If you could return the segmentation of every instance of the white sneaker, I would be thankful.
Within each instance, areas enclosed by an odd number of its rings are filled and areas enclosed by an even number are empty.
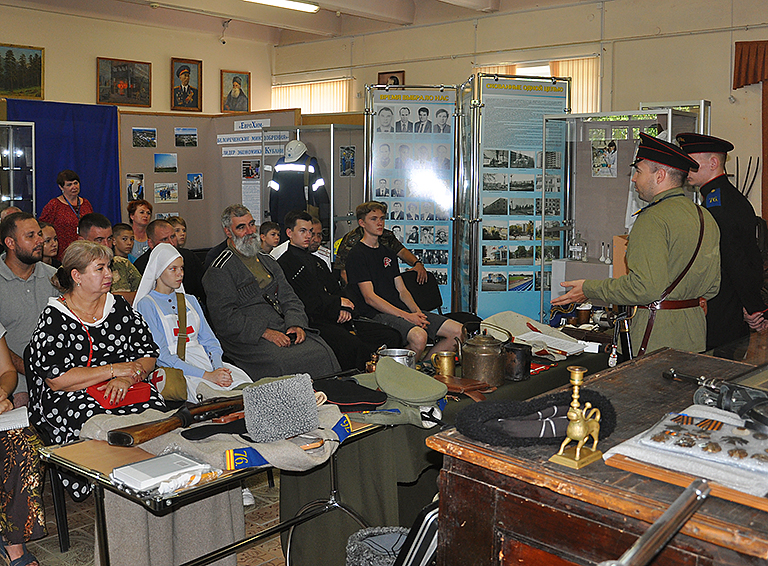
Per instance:
[[[255,505],[256,501],[253,495],[248,488],[243,488],[242,490],[243,506],[246,507],[250,506]]]

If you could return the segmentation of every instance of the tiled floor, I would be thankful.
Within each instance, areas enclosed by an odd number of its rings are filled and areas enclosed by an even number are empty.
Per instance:
[[[92,496],[82,503],[77,503],[67,496],[67,507],[71,546],[67,553],[60,552],[51,496],[47,481],[44,497],[49,535],[45,538],[28,544],[28,548],[38,559],[41,566],[92,566],[94,562],[94,501]],[[247,480],[247,484],[255,498],[256,504],[245,509],[246,536],[255,534],[279,522],[279,472],[275,471],[276,486],[272,488],[268,486],[266,474],[259,474]],[[239,554],[237,562],[238,566],[284,566],[285,562],[278,534],[264,543],[251,548]]]

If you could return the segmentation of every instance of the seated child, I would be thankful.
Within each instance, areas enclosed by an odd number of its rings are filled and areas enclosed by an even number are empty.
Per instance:
[[[120,257],[127,258],[131,263],[135,263],[136,257],[131,254],[134,243],[134,238],[133,229],[129,224],[123,223],[113,225],[114,251],[115,257]]]
[[[112,294],[121,294],[129,303],[133,303],[135,294],[139,287],[141,279],[141,275],[127,256],[133,245],[133,233],[131,227],[126,224],[117,224],[113,226],[114,248],[114,256],[111,263],[111,268],[113,272],[113,278],[111,290]]]
[[[177,241],[176,248],[184,248],[186,243],[187,235],[187,228],[185,220],[179,216],[172,216],[167,218],[168,222],[173,226],[176,236]]]
[[[280,228],[278,223],[274,222],[264,222],[260,227],[261,249],[263,253],[269,254],[273,249],[279,245],[280,241]]]

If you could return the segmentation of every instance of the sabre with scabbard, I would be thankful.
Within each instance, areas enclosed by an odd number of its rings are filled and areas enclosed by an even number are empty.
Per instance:
[[[178,428],[186,428],[196,423],[208,421],[239,411],[243,411],[243,400],[242,395],[230,397],[218,397],[195,404],[187,403],[167,418],[113,430],[108,432],[108,441],[109,445],[128,447],[135,446],[172,431]],[[317,377],[314,381],[346,376],[361,373],[355,369]]]
[[[695,376],[678,372],[673,367],[668,370],[662,372],[662,376],[666,379],[679,382],[693,383],[701,387],[707,388],[715,392],[719,392],[720,385],[724,381],[712,378],[708,378],[704,376]]]
[[[674,381],[695,383],[698,387],[693,396],[694,404],[714,407],[734,413],[745,421],[744,427],[763,432],[768,432],[768,394],[765,390],[740,384],[733,382],[737,378],[753,372],[753,368],[731,378],[727,381],[701,376],[696,376],[679,373],[673,367],[661,373],[664,378]]]

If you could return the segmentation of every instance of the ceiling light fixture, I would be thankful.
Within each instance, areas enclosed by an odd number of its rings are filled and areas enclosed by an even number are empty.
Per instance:
[[[249,2],[294,10],[309,13],[315,13],[319,11],[319,5],[301,0],[244,0]]]

